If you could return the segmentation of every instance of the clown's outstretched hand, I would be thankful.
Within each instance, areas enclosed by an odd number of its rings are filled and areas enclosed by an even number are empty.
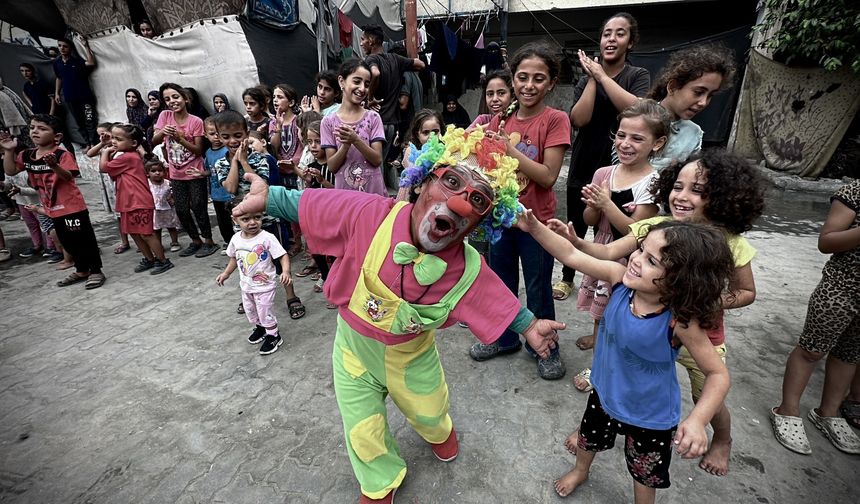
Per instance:
[[[250,182],[251,186],[249,192],[239,204],[233,209],[232,214],[235,217],[248,213],[255,212],[265,212],[266,208],[269,188],[267,182],[258,175],[247,172],[244,176],[245,180]]]
[[[558,340],[558,331],[566,328],[566,324],[552,320],[542,319],[534,319],[527,329],[522,333],[531,347],[541,358],[545,358],[549,357],[551,349],[555,348]]]

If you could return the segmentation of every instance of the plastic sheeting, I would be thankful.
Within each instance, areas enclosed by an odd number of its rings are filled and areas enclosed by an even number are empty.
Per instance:
[[[124,93],[127,88],[137,88],[145,95],[149,90],[156,89],[164,82],[174,82],[197,90],[205,107],[211,110],[211,97],[218,92],[225,93],[232,104],[242,104],[241,93],[245,88],[259,84],[256,62],[240,23],[233,17],[226,22],[220,19],[194,23],[174,32],[172,36],[168,35],[152,40],[137,36],[129,28],[123,28],[119,32],[90,40],[90,46],[96,57],[97,67],[90,77],[91,86],[98,97],[99,121],[126,121],[126,110]]]
[[[753,157],[764,158],[770,168],[805,177],[816,177],[822,173],[860,107],[860,80],[848,70],[829,72],[819,68],[791,68],[770,60],[756,51],[752,51],[744,87],[734,152]]]
[[[379,24],[388,37],[394,40],[401,40],[405,37],[404,28],[401,19],[401,0],[342,0],[339,9],[343,12],[360,27],[369,24]]]
[[[252,20],[277,29],[292,29],[300,22],[299,18],[297,0],[248,0],[247,5],[247,16]]]

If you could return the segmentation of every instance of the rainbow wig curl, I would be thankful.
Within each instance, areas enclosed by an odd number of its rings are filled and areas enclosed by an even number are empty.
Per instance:
[[[436,167],[460,165],[480,174],[487,180],[494,191],[493,209],[471,234],[474,238],[494,244],[501,238],[502,229],[514,226],[518,215],[525,209],[519,201],[519,188],[517,177],[518,160],[506,155],[506,146],[503,141],[487,138],[481,126],[469,132],[449,124],[445,133],[441,138],[433,134],[420,150],[412,146],[409,158],[410,166],[403,170],[400,181],[400,187],[410,187],[421,184]]]

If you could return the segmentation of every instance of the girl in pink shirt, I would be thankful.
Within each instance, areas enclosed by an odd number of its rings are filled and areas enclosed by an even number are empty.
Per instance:
[[[163,143],[179,220],[193,242],[180,253],[180,257],[194,256],[203,258],[221,249],[213,243],[208,211],[208,174],[203,163],[203,137],[205,132],[203,122],[200,118],[189,113],[188,108],[191,98],[187,90],[175,83],[165,83],[159,88],[167,107],[159,116],[153,137],[153,144]]]

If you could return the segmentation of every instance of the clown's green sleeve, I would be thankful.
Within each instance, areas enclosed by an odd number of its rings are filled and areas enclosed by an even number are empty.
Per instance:
[[[287,221],[298,223],[299,219],[299,202],[303,192],[298,190],[288,189],[279,186],[269,187],[266,209],[266,213],[271,216],[287,220]]]

